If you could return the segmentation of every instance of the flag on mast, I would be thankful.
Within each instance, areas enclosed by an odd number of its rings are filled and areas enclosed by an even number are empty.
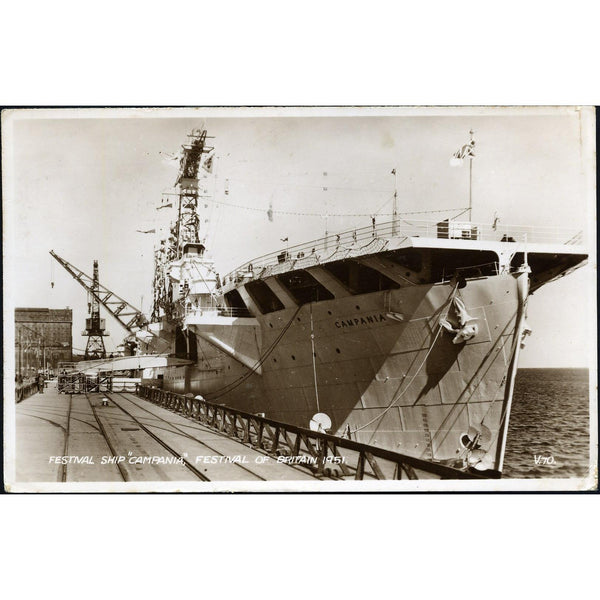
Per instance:
[[[208,154],[204,160],[202,164],[202,168],[208,173],[212,173],[213,168],[214,150],[213,148]]]
[[[450,166],[462,166],[464,159],[468,158],[471,159],[475,157],[474,151],[475,141],[472,136],[473,136],[473,130],[470,131],[471,136],[471,140],[466,144],[463,145],[460,149],[455,152],[450,160]]]

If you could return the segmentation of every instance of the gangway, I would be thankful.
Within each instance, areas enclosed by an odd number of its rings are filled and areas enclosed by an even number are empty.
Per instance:
[[[118,377],[124,372],[140,372],[146,369],[165,368],[171,366],[179,366],[192,365],[193,361],[170,356],[164,355],[141,355],[81,361],[77,363],[69,363],[69,368],[59,369],[57,388],[58,393],[75,394],[90,392],[112,391],[114,387],[114,380],[117,379],[118,389],[128,389],[134,385],[126,385],[126,377]],[[141,380],[136,379],[136,384]]]

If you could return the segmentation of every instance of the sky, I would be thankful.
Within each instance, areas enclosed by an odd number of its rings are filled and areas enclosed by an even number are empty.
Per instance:
[[[216,150],[214,177],[206,182],[216,202],[201,203],[201,221],[208,234],[207,247],[221,276],[252,258],[281,248],[286,237],[291,245],[355,227],[370,225],[372,213],[380,223],[391,219],[393,191],[397,184],[399,212],[427,214],[406,216],[406,220],[443,220],[468,205],[469,167],[451,168],[448,160],[468,139],[471,128],[476,140],[472,190],[473,221],[490,225],[496,215],[504,225],[551,226],[584,231],[590,248],[595,250],[595,165],[593,161],[593,113],[573,108],[537,109],[460,109],[262,109],[63,110],[15,111],[3,116],[3,211],[5,322],[14,307],[74,308],[74,348],[85,349],[86,338],[81,337],[87,310],[86,292],[48,255],[50,249],[89,275],[97,258],[101,283],[146,312],[150,312],[154,236],[136,231],[154,228],[170,209],[155,210],[173,192],[177,171],[169,157],[177,153],[191,129],[205,126]],[[528,321],[533,330],[519,361],[522,367],[584,367],[595,361],[595,254],[588,265],[568,277],[540,289],[530,299]],[[111,335],[106,341],[108,351],[116,348],[127,332],[101,308]],[[266,215],[270,205],[273,210],[272,222]]]

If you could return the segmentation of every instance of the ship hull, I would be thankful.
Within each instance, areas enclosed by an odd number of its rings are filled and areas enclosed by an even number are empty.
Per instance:
[[[257,317],[252,325],[189,323],[187,340],[196,345],[197,362],[193,366],[167,368],[163,373],[165,390],[204,396],[207,400],[307,428],[316,413],[325,413],[331,421],[330,433],[428,460],[467,465],[472,454],[485,458],[485,469],[501,470],[506,427],[512,391],[509,384],[516,370],[520,315],[524,306],[517,275],[507,274],[470,280],[461,289],[454,283],[419,285],[307,304]],[[474,338],[454,344],[455,335],[441,327],[440,320],[454,318],[456,300],[461,301],[478,328]],[[239,356],[229,355],[227,348],[239,349]]]

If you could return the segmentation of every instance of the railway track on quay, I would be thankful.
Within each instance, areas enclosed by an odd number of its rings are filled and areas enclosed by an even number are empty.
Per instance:
[[[144,432],[152,439],[165,449],[170,455],[176,458],[194,475],[201,481],[210,481],[210,479],[192,464],[186,457],[153,431],[129,411],[121,405],[123,404],[116,401],[115,397],[118,393],[104,393],[101,397],[106,397],[111,403],[123,413]],[[103,427],[100,419],[97,415],[96,409],[90,399],[90,403],[100,426],[103,430],[103,434],[110,446],[110,440]],[[111,446],[111,450],[115,457],[119,456]],[[117,462],[117,466],[124,470],[122,464]],[[169,425],[168,421],[161,418],[160,420]],[[129,480],[124,477],[125,481]]]
[[[127,415],[145,431],[170,452],[182,458],[187,466],[191,467],[195,473],[200,475],[202,480],[207,481],[211,480],[208,476],[197,469],[180,453],[164,441],[160,434],[166,433],[175,435],[187,443],[191,443],[198,446],[203,453],[208,453],[211,459],[229,460],[230,455],[217,447],[217,444],[210,444],[200,438],[199,435],[207,432],[191,420],[179,426],[157,414],[154,406],[138,398],[134,400],[119,392],[108,392],[103,395],[115,406]],[[257,467],[253,468],[240,462],[230,462],[229,464],[234,468],[248,475],[243,479],[266,481],[269,479],[263,474],[259,473]],[[142,422],[139,417],[134,416],[131,411],[125,408],[123,404],[129,404],[129,408],[134,407],[138,411],[142,411],[150,421],[158,420],[151,424]],[[228,440],[228,438],[215,432],[210,432],[213,437]],[[307,474],[305,470],[293,468],[299,474]],[[182,426],[192,431],[185,431]]]
[[[158,482],[203,482],[328,481],[432,478],[478,478],[472,474],[365,444],[283,423],[198,399],[141,386],[136,393],[94,390],[83,393],[60,394],[50,389],[48,394],[36,395],[18,404],[20,456],[25,458],[16,465],[22,480],[65,483],[106,482],[115,483]]]
[[[165,410],[137,396],[116,392],[110,392],[104,395],[114,401],[116,395],[137,409],[143,411],[150,419],[157,418],[162,422],[160,429],[166,428],[192,443],[201,445],[203,452],[209,452],[211,460],[220,459],[227,461],[237,452],[237,458],[241,458],[240,452],[250,453],[255,460],[251,467],[239,462],[231,463],[238,469],[250,476],[245,479],[252,480],[267,481],[273,479],[301,479],[305,480],[332,479],[336,478],[320,475],[316,475],[311,468],[296,464],[273,465],[273,456],[263,449],[243,444],[225,433],[209,428],[188,416],[171,411],[168,412],[168,418],[164,418],[155,412]],[[173,419],[180,419],[179,426],[174,424]],[[206,435],[210,436],[211,443],[207,443],[206,439]],[[226,450],[218,446],[227,445]],[[286,477],[278,477],[284,473]],[[219,474],[220,480],[224,478]]]
[[[112,456],[116,459],[118,455],[111,441],[107,435],[106,431],[102,422],[97,413],[96,408],[93,403],[90,397],[90,394],[86,393],[85,396],[88,402],[98,427],[99,432],[101,433]],[[115,462],[115,463],[124,482],[126,482],[129,480],[127,472],[119,461]]]
[[[135,470],[130,467],[130,456],[123,462],[118,461],[132,452],[127,450],[134,441],[120,438],[119,432],[131,432],[135,435],[141,433],[167,453],[167,460],[172,457],[198,480],[206,482],[229,480],[264,481],[269,480],[266,471],[269,467],[249,461],[243,452],[257,452],[239,445],[232,451],[239,453],[232,456],[231,440],[220,433],[206,430],[191,420],[181,418],[186,422],[174,423],[175,415],[168,413],[166,417],[159,414],[160,409],[141,399],[119,392],[105,392],[98,394],[85,394],[98,428],[107,444],[124,481],[137,481]],[[288,473],[287,480],[290,472],[297,474],[291,478],[305,479],[314,479],[307,470],[296,467],[277,465],[278,469],[285,469]],[[137,444],[140,461],[151,461],[153,457],[147,443]],[[209,459],[209,465],[200,463],[204,471],[193,463],[193,454],[201,459],[205,457]],[[215,443],[209,443],[200,437],[209,435]],[[219,444],[229,444],[228,449],[219,448]],[[103,406],[103,399],[107,400],[107,406]],[[140,480],[149,480],[145,476]],[[266,453],[259,454],[266,458]]]
[[[259,449],[249,447],[188,417],[174,413],[129,393],[94,390],[81,393],[59,393],[51,387],[46,395],[37,394],[18,404],[20,462],[16,465],[18,476],[24,481],[84,484],[96,482],[123,484],[151,482],[207,482],[232,481],[264,482],[272,479],[282,481],[315,479],[310,470],[279,464]]]

